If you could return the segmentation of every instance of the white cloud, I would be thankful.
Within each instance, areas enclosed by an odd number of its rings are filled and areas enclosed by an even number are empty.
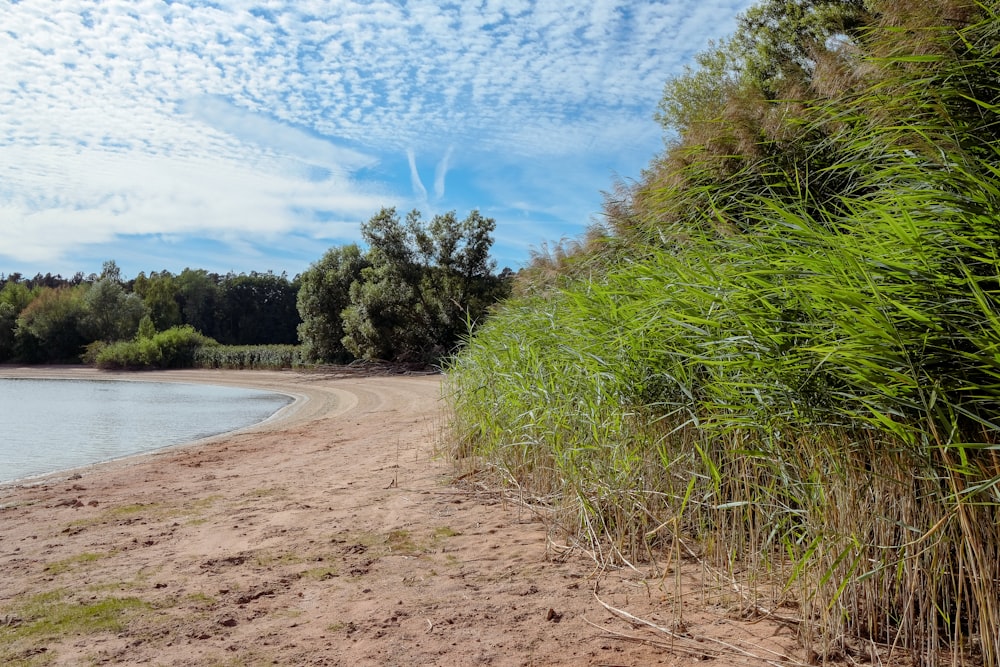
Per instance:
[[[416,162],[415,152],[411,149],[407,149],[407,155],[409,167],[412,191],[415,197],[422,202],[426,202],[428,193],[420,177]]]
[[[12,261],[43,262],[127,233],[226,236],[330,235],[317,220],[359,221],[381,206],[407,198],[406,174],[388,174],[383,163],[407,152],[414,198],[426,202],[427,192],[417,170],[416,155],[442,156],[434,169],[434,201],[457,198],[456,183],[472,174],[512,164],[528,181],[489,185],[482,193],[523,188],[534,193],[527,204],[538,209],[560,209],[585,224],[589,209],[571,210],[556,199],[575,189],[571,201],[595,200],[609,170],[643,164],[659,148],[658,131],[650,119],[666,79],[710,39],[723,35],[752,0],[596,0],[590,4],[566,0],[491,0],[442,4],[436,0],[268,0],[252,5],[236,0],[162,2],[158,0],[26,0],[5,4],[0,37],[0,209],[0,255]]]
[[[450,162],[453,151],[453,147],[449,146],[443,157],[438,163],[435,169],[435,173],[434,190],[435,198],[439,200],[443,198],[445,194],[445,183],[448,170],[450,166]]]

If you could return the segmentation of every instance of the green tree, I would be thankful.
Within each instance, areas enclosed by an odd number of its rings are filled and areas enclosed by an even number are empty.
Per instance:
[[[383,209],[362,226],[362,235],[369,247],[366,257],[369,264],[350,288],[350,305],[342,312],[343,346],[357,357],[428,361],[438,359],[447,354],[467,331],[469,323],[479,320],[490,305],[503,295],[504,281],[492,273],[495,265],[489,257],[496,222],[474,210],[463,220],[458,220],[454,212],[436,216],[426,224],[418,211],[411,211],[402,222],[395,209]]]
[[[148,312],[140,296],[134,293],[126,293],[120,282],[109,276],[100,279],[87,288],[82,300],[84,310],[80,322],[80,331],[91,341],[101,340],[108,342],[132,338],[137,330],[140,320]]]
[[[86,313],[82,292],[84,288],[59,287],[61,288],[43,288],[35,298],[22,311],[17,320],[17,335],[27,337],[23,344],[28,351],[26,361],[65,361],[77,358],[87,340],[80,330],[81,321]]]
[[[121,284],[123,281],[120,269],[115,260],[106,260],[102,265],[102,272],[99,279],[106,279],[116,283]]]
[[[37,290],[31,290],[24,284],[14,281],[8,281],[0,291],[0,362],[7,361],[15,358],[18,354],[17,345],[17,319],[20,314],[37,294]]]
[[[299,339],[303,345],[306,358],[313,361],[345,362],[352,356],[345,348],[342,341],[345,335],[342,320],[342,313],[350,304],[350,286],[361,278],[362,272],[369,264],[358,245],[351,244],[330,249],[301,276],[301,284],[297,298],[297,308],[302,321],[298,328]]]
[[[226,344],[237,345],[254,344],[295,344],[298,339],[297,329],[300,320],[296,305],[298,282],[289,280],[285,274],[251,272],[250,274],[228,274],[219,285],[219,301],[217,309],[218,327],[218,341]]]
[[[195,269],[185,268],[175,279],[183,323],[190,325],[207,336],[218,339],[218,328],[216,320],[216,312],[219,300],[219,276],[202,269]]]
[[[147,278],[141,274],[135,280],[134,289],[142,298],[148,310],[153,323],[159,332],[181,324],[182,320],[180,305],[178,301],[179,295],[178,286],[174,276],[168,270],[158,273],[154,272]]]
[[[683,74],[668,79],[655,118],[672,137],[682,134],[700,122],[717,122],[723,113],[728,100],[740,86],[744,65],[731,41],[710,44],[710,49],[695,55],[695,66],[685,65]]]
[[[831,48],[838,48],[838,42],[844,40],[851,42],[859,38],[871,19],[864,0],[768,0],[753,7],[740,17],[735,38],[732,44],[743,61],[746,74],[765,89],[771,96],[781,93],[792,85],[811,82],[817,55]]]
[[[148,314],[143,316],[139,323],[139,324],[136,334],[136,339],[139,340],[150,339],[154,337],[157,332],[156,327],[151,318]]]
[[[682,134],[700,123],[719,123],[727,113],[732,114],[743,98],[753,100],[758,95],[770,101],[793,92],[801,95],[812,81],[817,59],[828,53],[848,49],[862,37],[873,19],[862,0],[768,0],[753,7],[739,17],[737,31],[732,37],[710,45],[709,49],[695,56],[695,67],[686,66],[682,74],[668,79],[655,118],[670,133]]]

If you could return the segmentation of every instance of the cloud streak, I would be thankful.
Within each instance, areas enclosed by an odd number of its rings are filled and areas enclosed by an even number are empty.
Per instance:
[[[450,164],[450,160],[453,152],[453,147],[449,146],[444,156],[438,163],[435,169],[434,192],[436,200],[444,199],[445,194],[445,181]]]

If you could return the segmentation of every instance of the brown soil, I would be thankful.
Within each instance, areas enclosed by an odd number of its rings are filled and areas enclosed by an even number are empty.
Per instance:
[[[500,495],[461,484],[452,462],[434,454],[442,431],[439,376],[360,377],[333,372],[181,371],[116,377],[224,384],[276,389],[300,399],[276,418],[254,428],[187,446],[0,487],[0,661],[7,664],[310,665],[684,665],[711,659],[711,665],[803,664],[810,661],[796,647],[794,631],[774,618],[740,619],[748,608],[722,587],[703,588],[700,566],[689,561],[678,570],[600,570],[582,550],[560,548],[534,512]],[[6,369],[2,376],[93,377],[95,370]],[[110,620],[103,629],[64,619],[73,608]],[[660,627],[656,629],[611,610],[621,610]],[[37,621],[39,614],[57,622],[46,630]]]

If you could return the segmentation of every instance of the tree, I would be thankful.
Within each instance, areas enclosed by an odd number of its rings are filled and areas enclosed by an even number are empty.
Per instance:
[[[92,341],[101,340],[107,342],[129,339],[134,336],[138,328],[139,322],[148,311],[140,296],[134,293],[126,293],[120,282],[114,278],[112,273],[90,285],[83,297],[82,302],[84,310],[80,322],[81,332]]]
[[[87,340],[80,330],[80,323],[86,312],[80,288],[61,287],[59,288],[43,288],[19,315],[17,322],[17,335],[30,338],[24,342],[25,348],[29,350],[26,361],[64,361],[77,358]]]
[[[0,363],[17,357],[17,318],[38,292],[31,290],[25,285],[18,282],[13,275],[0,291]]]
[[[190,325],[202,333],[215,339],[219,339],[216,313],[219,297],[219,285],[220,279],[217,274],[211,274],[202,269],[196,269],[185,268],[174,280],[177,288],[178,298],[183,322]]]
[[[682,134],[699,122],[716,122],[721,115],[728,99],[740,85],[743,63],[736,55],[736,50],[728,40],[711,44],[709,49],[695,56],[696,67],[685,65],[683,74],[668,79],[655,118],[668,132]]]
[[[864,0],[768,0],[751,8],[739,18],[737,30],[731,38],[710,45],[709,49],[695,56],[696,67],[686,67],[682,74],[667,80],[655,119],[666,129],[681,134],[701,122],[717,123],[728,109],[743,96],[753,99],[752,90],[768,101],[783,95],[797,86],[801,89],[811,83],[816,57],[860,38],[872,18],[866,9]]]
[[[106,260],[102,266],[102,272],[99,279],[106,279],[118,284],[122,284],[122,278],[120,269],[115,260]]]
[[[342,340],[345,335],[342,320],[342,313],[350,304],[350,290],[353,283],[360,280],[363,269],[369,266],[358,245],[350,244],[329,250],[301,276],[301,284],[297,298],[297,308],[302,321],[298,328],[299,339],[303,345],[306,358],[315,361],[344,362],[350,358],[350,354],[344,347]]]
[[[403,223],[394,208],[382,210],[362,226],[362,235],[369,247],[366,257],[369,264],[350,288],[350,305],[342,312],[343,346],[357,357],[428,361],[438,359],[448,353],[468,329],[469,323],[477,321],[494,301],[502,296],[504,282],[492,273],[495,265],[489,257],[496,222],[474,210],[460,222],[453,212],[435,216],[428,224],[423,222],[419,211],[411,211]]]
[[[217,309],[218,342],[234,345],[259,344],[293,344],[298,341],[297,328],[300,320],[296,306],[298,284],[294,281],[289,281],[286,274],[262,273],[252,272],[248,274],[228,274],[219,285],[219,301]]]
[[[852,40],[860,36],[860,30],[869,24],[871,17],[866,9],[864,0],[769,0],[751,8],[739,19],[738,28],[733,44],[745,63],[746,73],[770,93],[775,94],[790,83],[807,82],[811,80],[817,54],[831,47],[830,41],[837,38]]]
[[[181,310],[178,300],[179,296],[177,283],[173,275],[167,271],[158,273],[154,272],[147,278],[141,273],[134,281],[134,291],[140,295],[148,310],[153,323],[159,332],[181,324]]]

